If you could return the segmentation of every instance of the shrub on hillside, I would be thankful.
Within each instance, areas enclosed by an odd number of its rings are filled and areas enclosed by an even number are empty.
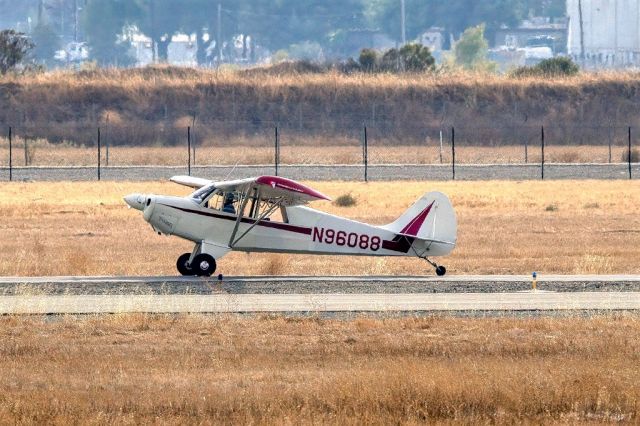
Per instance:
[[[511,74],[514,77],[530,77],[528,76],[543,77],[571,76],[579,74],[579,66],[573,62],[572,58],[566,57],[556,57],[554,58],[546,59],[533,66],[526,66],[515,69]]]
[[[373,72],[375,69],[377,64],[378,58],[377,52],[373,49],[365,48],[361,50],[358,61],[362,70],[366,72]]]
[[[640,151],[636,148],[635,148],[631,150],[631,162],[640,162]],[[624,162],[628,162],[629,160],[629,154],[628,150],[625,150],[622,154],[622,161]]]
[[[273,65],[251,68],[239,72],[247,76],[262,75],[277,76],[281,75],[302,74],[321,74],[328,71],[328,67],[308,60],[298,60],[294,61],[286,60]]]
[[[418,44],[409,43],[398,49],[392,48],[384,52],[381,56],[374,49],[362,49],[359,58],[359,63],[362,71],[369,72],[415,72],[432,71],[435,67],[435,59],[432,55],[428,47]]]

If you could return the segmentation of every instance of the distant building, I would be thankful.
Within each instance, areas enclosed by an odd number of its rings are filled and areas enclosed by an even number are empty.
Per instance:
[[[168,57],[167,62],[172,65],[183,66],[197,66],[197,60],[196,56],[197,46],[196,35],[177,34],[172,37],[171,42],[168,47]],[[130,41],[131,45],[131,54],[134,58],[137,66],[145,66],[153,63],[153,46],[151,38],[141,33],[132,34]]]
[[[568,48],[569,54],[579,63],[588,68],[640,67],[640,0],[567,0],[567,11],[570,21],[569,27]]]
[[[503,26],[496,31],[494,42],[495,47],[504,46],[508,48],[516,48],[537,47],[546,46],[550,48],[554,55],[566,53],[568,24],[567,18],[552,19],[547,17],[537,17],[525,20],[516,28],[508,28]]]
[[[439,27],[431,27],[426,31],[419,35],[416,41],[421,44],[428,47],[431,52],[438,52],[442,50],[444,45],[445,37],[445,33],[443,28]]]

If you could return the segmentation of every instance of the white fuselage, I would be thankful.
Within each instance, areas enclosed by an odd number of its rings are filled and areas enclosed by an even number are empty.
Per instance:
[[[450,245],[403,236],[383,228],[336,216],[306,207],[286,207],[287,223],[263,219],[254,226],[256,219],[244,216],[238,224],[236,215],[202,206],[190,198],[163,196],[145,196],[143,210],[144,218],[156,231],[169,235],[174,235],[198,243],[212,244],[222,249],[250,252],[274,252],[376,256],[439,256],[448,254],[453,249]],[[230,241],[236,227],[235,238],[238,242]]]

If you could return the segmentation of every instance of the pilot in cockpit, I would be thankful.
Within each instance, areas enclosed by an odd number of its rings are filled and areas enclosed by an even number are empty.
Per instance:
[[[234,213],[236,213],[234,205],[233,206],[234,200],[234,194],[231,192],[229,192],[224,195],[222,211],[226,213],[236,214]]]

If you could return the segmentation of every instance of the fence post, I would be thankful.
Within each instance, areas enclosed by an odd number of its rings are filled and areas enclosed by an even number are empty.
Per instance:
[[[28,151],[28,140],[26,135],[25,133],[24,140],[24,163],[25,167],[28,166],[29,166]]]
[[[101,179],[101,134],[100,129],[98,126],[97,133],[97,176],[99,182]]]
[[[365,125],[363,128],[363,151],[364,173],[364,178],[365,182],[368,182],[368,147],[367,128]]]
[[[444,163],[443,162],[443,131],[441,130],[439,131],[440,149],[440,164]]]
[[[615,131],[611,126],[609,129],[608,146],[608,163],[611,164],[612,162],[612,136],[611,134],[613,129],[614,133]],[[614,134],[615,137],[615,133]]]
[[[191,176],[191,128],[189,125],[187,128],[187,141],[188,161],[188,175]]]
[[[195,129],[196,119],[196,114],[194,111],[192,118],[192,122],[191,126],[194,134],[192,136],[193,138],[192,145],[193,164],[195,167],[196,163],[196,147],[197,141]]]
[[[12,181],[12,127],[9,127],[9,175],[9,181]]]
[[[541,126],[541,179],[544,180],[544,176],[545,152],[545,139],[544,126]]]
[[[524,141],[525,145],[525,164],[528,164],[528,139],[525,137]]]
[[[453,126],[452,125],[451,132],[451,139],[452,159],[452,179],[455,180],[455,130]]]
[[[108,133],[109,119],[109,115],[108,113],[105,122],[104,134],[105,144],[105,151],[106,149],[105,156],[105,167],[109,167],[109,144]]]
[[[275,175],[278,176],[279,158],[279,140],[278,125],[276,125],[275,128],[275,148],[274,153],[275,171]]]
[[[632,179],[632,174],[631,163],[632,159],[631,142],[631,128],[629,125],[628,130],[628,171],[629,179]]]

